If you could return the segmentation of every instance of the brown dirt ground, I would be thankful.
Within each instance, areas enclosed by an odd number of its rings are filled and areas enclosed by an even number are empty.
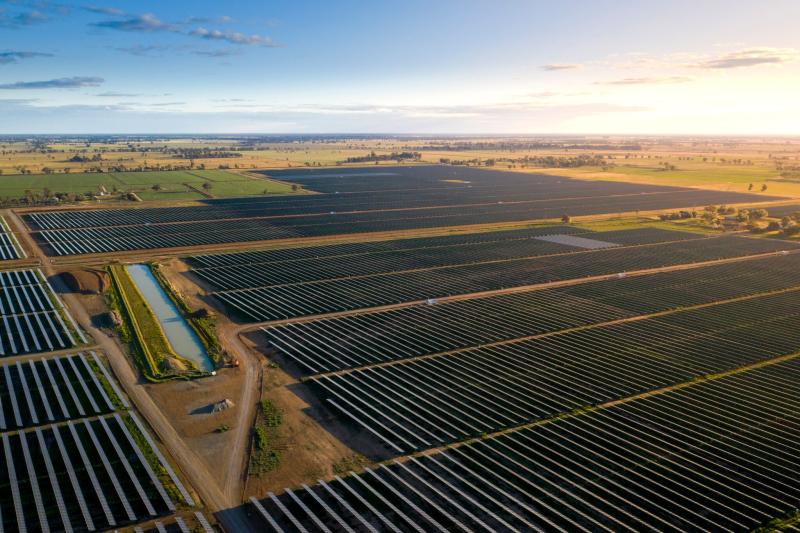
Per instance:
[[[76,269],[63,270],[60,274],[65,283],[71,290],[98,294],[103,292],[108,288],[110,284],[107,273],[99,269]]]
[[[226,454],[230,432],[215,432],[222,424],[234,428],[238,403],[233,408],[215,413],[211,413],[211,405],[226,398],[237,402],[239,396],[240,384],[239,372],[235,369],[221,369],[216,376],[208,377],[190,381],[175,381],[164,383],[145,385],[147,392],[167,417],[180,436],[192,450],[205,460],[210,471],[221,478],[225,462],[218,459]]]
[[[313,483],[320,479],[332,478],[334,465],[353,458],[358,455],[364,455],[369,460],[366,464],[389,457],[384,449],[375,445],[374,440],[362,430],[342,423],[340,418],[320,403],[307,386],[295,379],[275,364],[267,364],[264,369],[262,398],[269,400],[284,413],[278,435],[285,447],[279,466],[276,470],[257,476],[248,476],[245,492],[246,498],[252,495],[262,497],[269,491],[280,492],[286,487],[295,487],[303,483]],[[253,333],[245,336],[245,342],[252,345],[262,354],[269,353],[264,335]]]

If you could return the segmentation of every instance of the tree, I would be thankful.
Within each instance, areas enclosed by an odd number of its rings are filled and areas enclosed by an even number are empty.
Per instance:
[[[748,191],[752,191],[753,189],[753,185],[751,182],[748,187]]]
[[[761,191],[761,192],[765,192],[767,190],[767,186],[766,184],[762,184]]]
[[[561,218],[562,223],[569,224],[571,223],[571,217],[567,214],[565,213]]]
[[[768,214],[767,210],[763,209],[756,209],[750,211],[750,220],[753,221],[762,219],[768,216]]]
[[[749,210],[745,209],[740,209],[737,215],[737,221],[744,223],[749,221],[750,219],[750,214]]]
[[[202,188],[207,191],[211,189],[212,187],[212,183],[207,181],[202,184]]]
[[[152,185],[151,189],[154,191],[160,191],[162,190],[162,186],[160,184],[156,183]]]

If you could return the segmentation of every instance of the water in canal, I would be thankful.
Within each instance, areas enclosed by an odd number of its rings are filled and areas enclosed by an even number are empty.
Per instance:
[[[167,338],[175,353],[194,363],[199,370],[210,372],[214,370],[214,366],[197,334],[181,315],[177,307],[158,282],[148,265],[142,264],[126,265],[127,271],[157,318]]]

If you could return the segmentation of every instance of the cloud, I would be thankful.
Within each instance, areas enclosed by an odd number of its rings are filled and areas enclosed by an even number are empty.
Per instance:
[[[546,71],[552,71],[573,70],[580,69],[584,66],[580,64],[548,64],[540,66],[540,69]]]
[[[90,26],[106,29],[112,29],[121,31],[150,33],[154,32],[167,31],[174,32],[179,30],[173,25],[162,21],[152,14],[146,13],[142,15],[132,16],[117,20],[109,20],[93,23]]]
[[[684,83],[693,81],[693,78],[684,76],[668,76],[666,77],[638,77],[624,78],[616,80],[599,82],[595,82],[595,84],[602,85],[647,85],[652,84],[656,85],[663,84],[669,84]]]
[[[708,69],[729,69],[755,66],[766,64],[780,64],[795,60],[800,56],[800,51],[792,48],[752,48],[734,52],[715,58],[706,60],[690,65],[692,67]]]
[[[209,57],[218,58],[228,57],[232,56],[241,55],[241,50],[233,49],[220,49],[218,50],[196,50],[192,52],[192,54]]]
[[[39,11],[34,10],[15,14],[7,14],[0,11],[0,27],[13,29],[30,26],[48,21],[49,17]]]
[[[0,107],[5,106],[27,106],[39,100],[36,99],[4,99],[0,98]]]
[[[170,49],[170,47],[166,45],[134,45],[134,46],[114,48],[118,51],[137,56],[147,57],[158,56]]]
[[[110,92],[103,92],[105,93],[100,93],[93,95],[99,97],[127,97],[127,98],[144,96],[141,94],[132,93]]]
[[[69,77],[55,79],[38,81],[18,82],[12,83],[0,84],[0,89],[5,90],[34,89],[66,89],[88,87],[96,87],[102,84],[105,80],[99,77]]]
[[[233,23],[234,19],[229,16],[211,17],[193,16],[186,19],[186,24],[226,24]]]
[[[38,57],[53,57],[53,54],[36,52],[20,51],[7,50],[5,51],[0,51],[0,64],[8,64],[17,62],[22,59],[26,59]]]
[[[256,45],[270,47],[276,47],[280,46],[269,37],[257,35],[246,35],[239,32],[235,32],[215,30],[210,30],[202,27],[189,31],[188,35],[198,37],[203,39],[221,41],[239,45]]]
[[[111,7],[89,6],[83,6],[83,10],[93,13],[106,15],[111,16],[123,16],[126,14],[123,10]]]
[[[208,40],[225,42],[238,45],[252,45],[268,47],[279,47],[270,37],[256,34],[249,35],[235,31],[225,31],[203,27],[188,30],[178,27],[182,24],[205,22],[228,23],[234,20],[226,16],[216,18],[198,17],[192,17],[181,23],[170,23],[160,20],[156,15],[149,13],[141,15],[131,15],[113,8],[98,8],[90,6],[83,8],[91,12],[108,15],[116,18],[89,24],[93,27],[120,31],[146,33],[165,32],[177,33],[192,37]],[[131,50],[121,49],[125,51]]]

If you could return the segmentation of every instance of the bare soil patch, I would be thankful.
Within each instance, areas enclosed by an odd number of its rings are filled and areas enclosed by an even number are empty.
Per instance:
[[[204,460],[209,471],[218,478],[223,478],[225,463],[222,459],[229,453],[229,441],[230,431],[217,431],[224,426],[232,429],[236,423],[236,415],[241,386],[241,377],[238,369],[221,369],[217,375],[190,381],[176,381],[165,383],[145,385],[147,392],[170,421],[179,435],[194,452]],[[231,399],[237,405],[229,409],[213,413],[213,404],[226,399]]]
[[[269,491],[280,492],[287,487],[295,487],[303,483],[313,483],[320,479],[328,479],[335,475],[390,457],[385,449],[375,444],[374,439],[359,428],[343,423],[341,417],[331,411],[321,403],[308,387],[273,363],[265,365],[262,381],[262,399],[267,399],[282,412],[282,422],[278,431],[282,452],[281,461],[276,469],[258,476],[249,476],[245,488],[245,497],[256,496],[261,497]],[[250,334],[246,337],[260,353],[268,353],[263,335]]]

